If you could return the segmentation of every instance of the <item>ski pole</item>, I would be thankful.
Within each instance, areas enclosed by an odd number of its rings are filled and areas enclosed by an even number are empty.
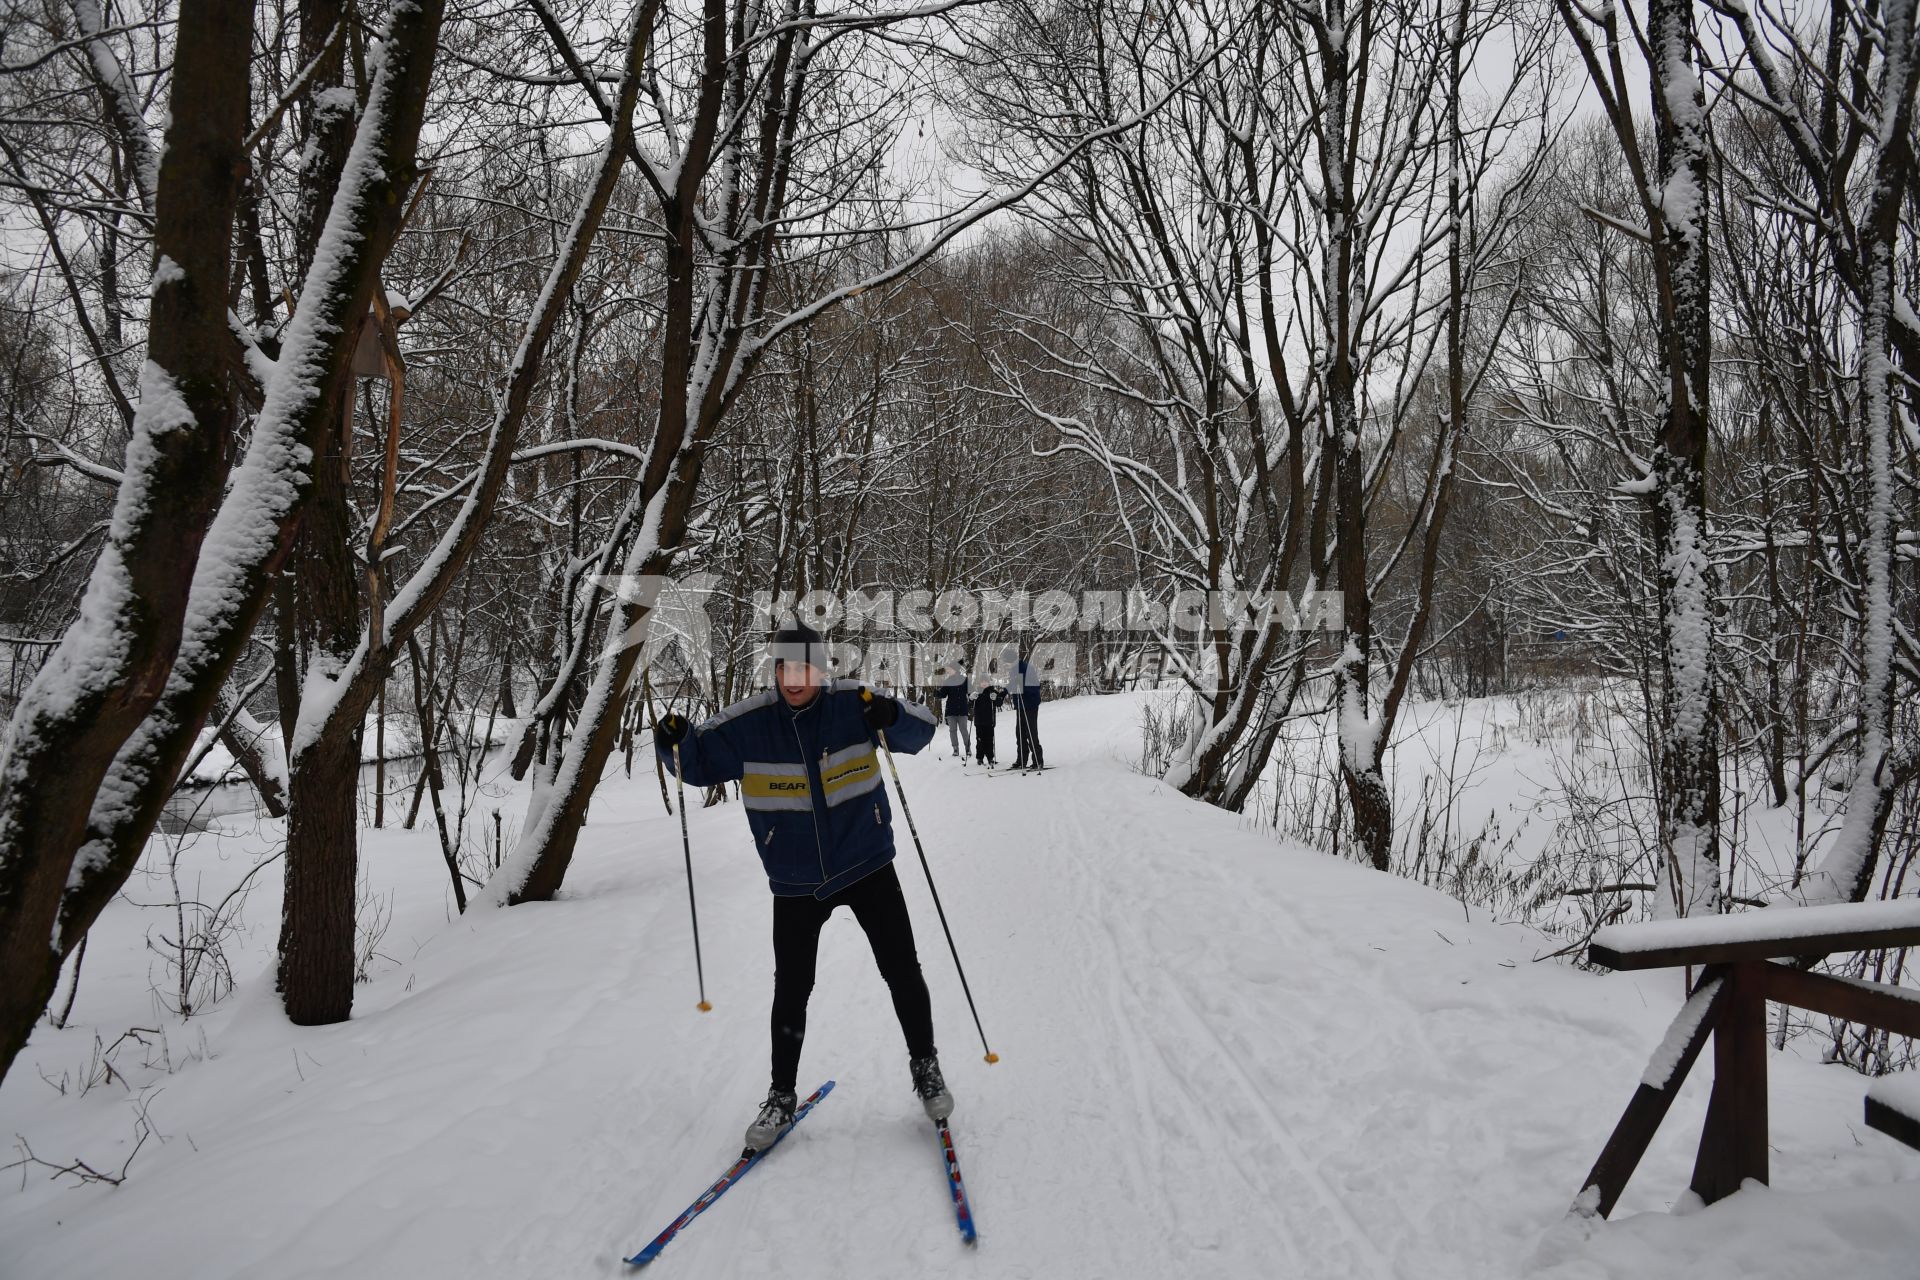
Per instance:
[[[953,956],[968,1004],[985,1052],[984,1059],[989,1064],[998,1063],[998,1056],[989,1047],[946,917],[910,810],[884,730],[875,729],[875,733],[886,760],[924,872],[950,951]],[[871,690],[864,689],[860,692],[864,703],[871,703],[873,695]]]
[[[674,742],[673,753],[680,824],[682,832],[690,910],[700,998],[697,1008],[702,1012],[711,1011],[711,1006],[704,994],[704,978],[698,928],[697,914],[686,813],[683,776],[681,770],[680,745]]]

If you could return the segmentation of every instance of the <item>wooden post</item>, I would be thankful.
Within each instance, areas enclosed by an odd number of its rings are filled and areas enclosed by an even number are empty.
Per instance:
[[[1706,1010],[1683,1010],[1661,1055],[1674,1055],[1660,1090],[1642,1083],[1571,1208],[1574,1214],[1605,1217],[1645,1150],[1711,1026],[1715,1052],[1715,1079],[1690,1187],[1706,1204],[1735,1193],[1747,1179],[1769,1182],[1766,1009],[1769,999],[1901,1035],[1920,1036],[1920,994],[1894,985],[1815,973],[1771,960],[1920,945],[1920,903],[1894,902],[1777,908],[1767,912],[1772,933],[1756,933],[1750,916],[1736,927],[1722,917],[1616,926],[1601,930],[1587,952],[1594,963],[1615,969],[1638,970],[1704,964],[1709,966],[1690,1004],[1705,992],[1711,1002]],[[1869,1096],[1866,1123],[1920,1147],[1920,1120]]]
[[[1690,1188],[1708,1205],[1736,1192],[1748,1178],[1764,1184],[1769,1180],[1767,1094],[1766,975],[1762,962],[1749,961],[1729,966],[1725,1001],[1713,1035],[1715,1077]]]
[[[1605,1218],[1610,1214],[1697,1059],[1710,1034],[1714,1034],[1725,1011],[1729,991],[1723,970],[1709,968],[1702,976],[1700,996],[1707,1004],[1682,1040],[1665,1081],[1657,1086],[1641,1082],[1588,1176],[1571,1210],[1578,1215]],[[1674,1036],[1680,1020],[1692,1017],[1691,1011],[1683,1009],[1668,1037]]]

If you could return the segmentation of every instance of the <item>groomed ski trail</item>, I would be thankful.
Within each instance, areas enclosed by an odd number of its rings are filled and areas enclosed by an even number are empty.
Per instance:
[[[1527,1265],[1565,1209],[1679,1001],[1663,975],[1597,977],[1533,958],[1551,946],[1434,891],[1285,843],[1132,771],[1139,698],[1076,699],[1049,707],[1049,770],[1016,789],[926,755],[897,760],[998,1064],[982,1056],[904,821],[895,832],[981,1242],[961,1245],[937,1144],[908,1085],[905,1047],[861,930],[845,911],[824,927],[802,1077],[838,1080],[834,1098],[653,1263],[649,1275],[728,1279],[1108,1280],[1117,1276],[1306,1280],[1721,1275],[1687,1251],[1722,1211],[1606,1226],[1599,1240],[1633,1265]],[[698,1013],[677,819],[664,814],[650,769],[604,783],[561,901],[444,919],[431,835],[368,832],[363,857],[404,903],[382,949],[397,960],[362,988],[351,1023],[295,1030],[272,1004],[269,957],[278,888],[263,888],[249,910],[261,948],[237,995],[173,1036],[176,1069],[136,1076],[163,1142],[148,1142],[124,1186],[0,1191],[0,1275],[218,1278],[623,1276],[622,1256],[650,1238],[729,1162],[766,1087],[771,903],[737,803],[689,812],[711,1012]],[[1779,1058],[1772,1068],[1776,1192],[1862,1195],[1910,1260],[1919,1159],[1858,1125],[1859,1078]],[[130,1135],[125,1095],[60,1098],[36,1077],[85,1064],[95,1031],[144,1021],[144,944],[136,928],[120,954],[96,940],[79,1009],[94,1022],[34,1040],[0,1094],[0,1132],[24,1134],[39,1154],[118,1164]],[[1683,1093],[1615,1217],[1669,1208],[1686,1183],[1705,1095],[1697,1079]],[[1742,1213],[1743,1275],[1805,1275],[1766,1202]],[[1854,1277],[1882,1274],[1818,1235],[1821,1264]],[[102,1009],[111,991],[131,989],[141,1002]]]

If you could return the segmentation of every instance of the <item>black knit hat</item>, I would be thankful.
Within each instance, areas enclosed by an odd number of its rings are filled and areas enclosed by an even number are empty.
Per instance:
[[[802,623],[776,629],[769,642],[768,650],[776,665],[790,661],[802,662],[824,672],[831,669],[825,640],[817,632]]]

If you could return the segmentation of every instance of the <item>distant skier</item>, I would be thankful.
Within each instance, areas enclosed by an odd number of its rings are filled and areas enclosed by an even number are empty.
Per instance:
[[[968,716],[968,677],[963,666],[957,663],[941,687],[941,698],[945,723],[949,730],[953,755],[963,761],[973,751]]]
[[[1004,692],[997,687],[984,686],[973,696],[971,713],[977,761],[990,765],[996,764],[995,753],[995,734],[998,706],[1004,698]]]
[[[1044,769],[1044,756],[1037,729],[1037,719],[1040,702],[1040,679],[1033,673],[1027,660],[1023,658],[1017,662],[1011,690],[1016,720],[1016,759],[1013,768]]]
[[[945,1121],[954,1106],[937,1061],[929,994],[917,960],[910,917],[892,861],[895,853],[888,798],[875,755],[877,733],[884,731],[894,752],[916,753],[930,743],[937,726],[928,711],[879,693],[864,703],[857,680],[829,680],[824,641],[805,626],[781,629],[771,639],[775,687],[731,705],[694,729],[677,713],[661,719],[655,747],[670,768],[676,743],[686,783],[702,787],[739,780],[749,825],[774,894],[773,943],[776,968],[771,1019],[771,1088],[746,1135],[746,1147],[763,1151],[793,1119],[797,1103],[796,1082],[821,928],[837,906],[848,905],[866,934],[907,1042],[911,1083],[930,1119]]]

